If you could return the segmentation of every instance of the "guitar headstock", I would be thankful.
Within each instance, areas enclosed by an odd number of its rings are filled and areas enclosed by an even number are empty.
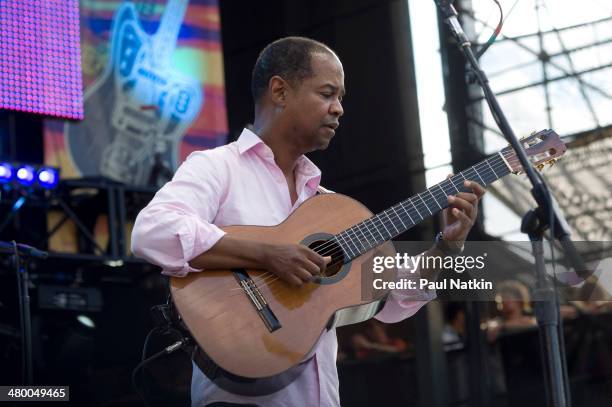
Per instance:
[[[558,157],[562,156],[566,152],[567,147],[555,131],[548,129],[540,131],[520,140],[533,166],[540,170],[547,164],[552,165]],[[516,174],[523,172],[523,168],[513,148],[509,146],[500,151],[510,168],[512,172]]]

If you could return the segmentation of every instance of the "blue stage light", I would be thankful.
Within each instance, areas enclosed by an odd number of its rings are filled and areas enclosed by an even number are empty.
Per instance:
[[[7,163],[0,163],[0,183],[7,183],[11,181],[13,176],[13,169],[11,165]]]
[[[58,183],[59,179],[59,175],[57,170],[52,168],[46,167],[42,167],[38,173],[38,182],[40,186],[47,189],[51,189],[55,187]]]
[[[33,166],[23,165],[18,168],[16,174],[17,180],[23,185],[28,186],[33,184],[35,180],[35,172]]]

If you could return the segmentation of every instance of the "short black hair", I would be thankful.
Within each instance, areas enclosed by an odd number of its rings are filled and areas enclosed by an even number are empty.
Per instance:
[[[271,43],[264,48],[259,55],[256,62],[252,73],[251,90],[254,102],[257,103],[267,90],[270,79],[276,74],[291,83],[296,84],[313,75],[311,63],[311,55],[314,53],[325,53],[336,54],[328,46],[318,41],[303,37],[292,36],[280,39]]]

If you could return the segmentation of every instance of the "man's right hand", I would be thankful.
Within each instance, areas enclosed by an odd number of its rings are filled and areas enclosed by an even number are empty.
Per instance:
[[[254,240],[239,238],[228,234],[223,237],[212,247],[189,262],[190,266],[196,269],[225,270],[235,268],[241,268],[264,269],[274,274],[287,283],[297,287],[301,286],[306,282],[312,281],[314,276],[319,276],[325,273],[326,265],[331,262],[331,256],[324,257],[305,246],[297,244],[285,244],[267,243]]]
[[[326,267],[331,261],[331,256],[324,257],[305,246],[297,244],[265,244],[262,251],[263,254],[261,260],[265,269],[274,274],[287,283],[297,287],[301,287],[304,283],[312,281],[314,277],[320,276],[324,274]]]

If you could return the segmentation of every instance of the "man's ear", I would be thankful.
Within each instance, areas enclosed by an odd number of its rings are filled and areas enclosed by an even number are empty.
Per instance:
[[[286,101],[286,96],[288,89],[288,83],[284,79],[276,75],[271,78],[269,82],[268,89],[270,96],[273,102],[276,106],[285,107]]]

